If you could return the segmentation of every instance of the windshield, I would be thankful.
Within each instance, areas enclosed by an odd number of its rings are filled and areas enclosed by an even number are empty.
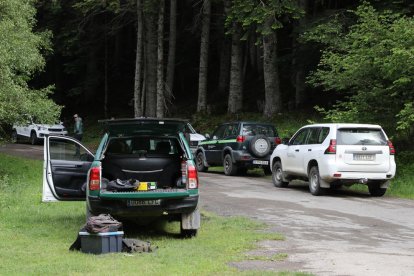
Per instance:
[[[248,124],[244,124],[243,127],[242,135],[245,136],[254,136],[260,134],[262,134],[268,137],[275,137],[277,136],[274,129],[272,125],[268,125]]]

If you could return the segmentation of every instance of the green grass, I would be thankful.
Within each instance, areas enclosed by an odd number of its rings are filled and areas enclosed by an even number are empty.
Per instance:
[[[0,270],[2,275],[54,275],[59,274],[81,275],[85,274],[148,275],[254,275],[274,275],[275,273],[259,271],[239,271],[227,263],[250,259],[245,253],[256,247],[256,242],[262,240],[280,240],[284,238],[280,234],[266,232],[266,225],[241,217],[220,217],[206,212],[202,213],[202,226],[197,237],[192,239],[183,239],[179,237],[179,225],[175,223],[168,223],[162,227],[154,227],[156,231],[136,231],[127,233],[128,237],[150,240],[152,244],[160,248],[155,252],[139,254],[115,254],[93,255],[68,251],[84,221],[84,213],[85,207],[83,202],[41,203],[42,175],[42,162],[18,158],[0,154],[0,229]],[[284,272],[279,275],[305,275],[298,273]],[[280,258],[272,255],[270,261]]]

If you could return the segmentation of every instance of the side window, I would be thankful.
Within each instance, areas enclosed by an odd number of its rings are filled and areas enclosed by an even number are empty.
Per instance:
[[[298,132],[295,136],[291,141],[290,144],[293,145],[301,145],[305,144],[306,139],[309,131],[309,128],[304,128],[306,129],[302,129],[299,133]]]
[[[49,147],[50,159],[53,160],[76,161],[93,161],[93,156],[88,153],[85,149],[74,142],[69,140],[57,140],[49,139]]]
[[[322,127],[321,131],[319,133],[318,138],[318,142],[319,144],[323,143],[323,142],[326,138],[328,135],[330,131],[330,128],[328,127]]]
[[[223,138],[225,129],[226,129],[227,125],[223,125],[219,127],[213,134],[213,139],[219,139]]]
[[[315,127],[311,127],[313,128],[310,128],[308,139],[306,143],[307,144],[318,144],[318,138],[320,131],[321,128]]]
[[[237,134],[238,130],[237,132],[238,127],[237,124],[228,124],[224,132],[224,136],[222,137],[228,137],[237,136]]]

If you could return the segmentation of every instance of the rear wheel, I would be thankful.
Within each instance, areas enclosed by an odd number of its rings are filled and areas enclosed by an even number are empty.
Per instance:
[[[312,195],[316,196],[321,195],[323,194],[324,190],[320,185],[320,178],[319,171],[317,166],[314,166],[310,169],[308,179],[309,177],[309,189]]]
[[[236,175],[238,170],[237,165],[232,162],[232,159],[230,154],[226,154],[224,158],[223,163],[224,171],[225,175],[231,176]]]
[[[368,186],[369,192],[371,196],[375,197],[379,197],[383,196],[386,192],[387,189],[386,188],[382,188],[380,187],[382,183],[370,183]]]
[[[283,173],[282,166],[280,161],[276,161],[273,165],[272,177],[272,181],[275,187],[280,187],[278,188],[287,187],[289,183],[290,182],[283,181]]]
[[[34,145],[38,143],[38,139],[35,132],[33,131],[31,134],[30,138],[30,142],[33,146]]]
[[[197,171],[202,172],[206,172],[208,169],[209,168],[205,166],[204,161],[204,156],[203,151],[202,153],[201,151],[197,153],[196,158],[196,165]]]
[[[11,137],[11,142],[13,143],[17,143],[18,141],[18,137],[17,132],[18,131],[14,130],[13,129]]]

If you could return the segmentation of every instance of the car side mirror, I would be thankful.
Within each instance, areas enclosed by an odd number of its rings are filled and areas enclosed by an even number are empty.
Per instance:
[[[214,137],[211,139],[216,140],[219,138],[217,136],[212,136]]]
[[[206,132],[205,137],[208,139],[210,139],[210,135],[207,133]]]
[[[282,144],[287,145],[289,145],[289,142],[290,138],[285,138],[287,137],[283,138],[282,139]]]

